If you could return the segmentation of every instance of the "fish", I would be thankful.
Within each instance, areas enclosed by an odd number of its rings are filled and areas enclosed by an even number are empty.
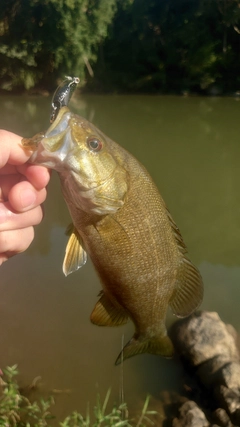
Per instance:
[[[130,319],[135,327],[135,331],[116,359],[116,364],[135,355],[147,353],[169,357],[173,356],[174,350],[172,342],[168,335],[165,323],[168,306],[177,317],[186,317],[200,306],[203,296],[203,282],[199,271],[188,258],[187,249],[180,232],[156,186],[146,169],[136,158],[121,146],[112,140],[86,119],[71,112],[68,106],[63,106],[47,131],[22,140],[23,149],[32,150],[30,162],[53,169],[58,173],[64,198],[72,219],[72,224],[68,230],[69,237],[63,263],[63,273],[67,275],[77,270],[85,264],[89,255],[101,282],[102,290],[90,317],[92,323],[99,326],[119,326],[124,324]]]

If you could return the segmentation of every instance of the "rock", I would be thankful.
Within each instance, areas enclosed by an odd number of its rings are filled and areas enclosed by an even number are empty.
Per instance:
[[[217,388],[215,388],[214,393],[215,396],[223,408],[227,410],[229,414],[233,414],[237,411],[240,411],[240,397],[239,390],[237,389],[230,389],[225,386],[221,385]]]
[[[215,358],[210,359],[203,363],[198,366],[196,373],[202,384],[208,388],[210,388],[216,385],[217,384],[225,384],[225,380],[223,380],[222,371],[223,367],[227,365],[229,361],[227,358],[221,355],[217,356],[213,357]]]
[[[171,336],[176,349],[185,361],[185,367],[190,375],[190,381],[195,378],[197,387],[191,397],[200,402],[207,412],[210,420],[218,426],[223,427],[227,427],[240,426],[240,366],[239,355],[236,343],[238,338],[236,331],[231,325],[226,325],[222,322],[217,313],[205,312],[199,312],[186,319],[179,321],[173,326]],[[195,424],[187,424],[187,422],[193,422],[192,414],[193,408],[188,410],[185,414],[181,408],[179,419],[175,419],[175,423],[174,427],[183,426],[195,426]],[[214,411],[211,418],[210,411]]]
[[[226,324],[226,327],[230,335],[232,335],[232,338],[233,336],[235,342],[237,342],[238,336],[238,334],[235,328],[230,324]]]
[[[222,408],[219,408],[214,411],[213,416],[214,421],[216,422],[218,426],[223,427],[232,427],[232,424],[230,419],[226,411]]]
[[[200,312],[194,314],[188,318],[176,323],[173,328],[172,338],[176,348],[184,358],[191,362],[192,366],[197,366],[206,361],[220,355],[227,362],[240,360],[234,337],[234,328],[225,325],[221,320],[217,313],[213,312]]]
[[[231,389],[238,389],[238,393],[240,390],[240,364],[235,362],[232,362],[222,367],[221,372],[221,383]]]
[[[174,418],[172,425],[172,427],[207,427],[210,425],[206,418],[204,413],[198,406],[194,401],[187,401],[180,407],[179,412],[180,414],[179,418]]]
[[[213,358],[200,365],[199,366],[196,372],[197,375],[203,385],[209,388],[213,387],[216,385],[221,385],[221,384],[226,386],[230,389],[238,389],[240,392],[240,364],[236,362],[228,362],[225,358],[220,355]]]

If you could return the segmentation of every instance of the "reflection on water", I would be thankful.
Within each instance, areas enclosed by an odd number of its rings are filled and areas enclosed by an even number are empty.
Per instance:
[[[233,99],[159,97],[141,96],[85,96],[80,99],[75,97],[71,105],[73,110],[93,121],[99,128],[134,154],[150,171],[182,233],[192,259],[200,268],[205,284],[205,296],[202,308],[210,310],[216,310],[224,320],[230,322],[240,331],[238,303],[240,295],[240,264],[239,255],[240,229],[239,225],[240,209],[240,198],[239,194],[240,172],[239,166],[240,150],[238,124],[240,104]],[[133,329],[131,324],[118,328],[99,328],[89,323],[89,316],[97,300],[100,284],[90,262],[80,270],[66,278],[62,274],[61,267],[67,238],[64,233],[70,219],[62,199],[57,176],[53,174],[49,189],[49,196],[45,206],[45,218],[42,224],[36,228],[36,238],[30,249],[25,253],[12,259],[1,267],[0,329],[1,343],[1,367],[18,362],[23,383],[30,382],[34,376],[42,375],[42,389],[46,392],[52,389],[72,389],[72,394],[58,396],[57,414],[61,416],[73,409],[85,411],[87,401],[94,403],[97,390],[104,396],[108,387],[112,386],[112,399],[117,401],[121,382],[121,369],[113,365],[121,346],[122,333],[126,341],[131,337]],[[157,398],[163,389],[178,390],[182,383],[182,371],[176,362],[149,355],[142,355],[126,361],[124,365],[124,383],[125,397],[133,406],[149,392]],[[1,97],[0,126],[25,136],[30,136],[45,129],[49,122],[50,98]],[[174,320],[170,314],[169,325]]]

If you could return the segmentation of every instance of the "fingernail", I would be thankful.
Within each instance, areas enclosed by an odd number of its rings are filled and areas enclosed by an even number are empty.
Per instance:
[[[22,191],[20,196],[22,205],[23,208],[30,207],[34,204],[36,200],[36,196],[35,192],[30,189],[25,189],[27,190]]]

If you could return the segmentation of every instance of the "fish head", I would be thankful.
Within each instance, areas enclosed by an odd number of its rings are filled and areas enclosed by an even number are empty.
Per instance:
[[[112,141],[93,125],[85,119],[71,112],[65,105],[60,110],[55,120],[49,128],[44,134],[38,134],[34,137],[29,139],[23,139],[22,144],[25,148],[34,151],[29,161],[35,164],[39,164],[55,170],[59,173],[64,191],[65,198],[73,200],[81,206],[83,210],[101,214],[105,214],[116,211],[123,205],[128,187],[127,171],[125,170],[124,163],[121,159],[117,147],[121,150],[120,146]]]

